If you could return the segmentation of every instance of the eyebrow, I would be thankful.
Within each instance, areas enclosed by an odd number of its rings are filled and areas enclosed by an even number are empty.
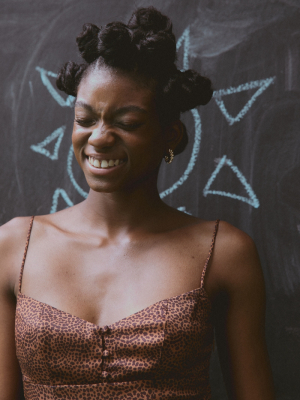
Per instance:
[[[77,107],[81,107],[88,110],[89,111],[96,112],[93,107],[86,103],[82,101],[76,101],[74,106],[75,108]]]
[[[114,114],[119,116],[122,115],[123,115],[129,112],[139,112],[145,114],[149,113],[144,109],[140,107],[134,105],[130,105],[128,106],[122,107],[116,110],[115,110]],[[82,101],[76,101],[75,106],[76,107],[81,107],[85,109],[94,113],[96,113],[96,110],[90,105]]]

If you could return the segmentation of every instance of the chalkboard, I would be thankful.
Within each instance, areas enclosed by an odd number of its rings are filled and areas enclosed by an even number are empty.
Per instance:
[[[177,39],[178,65],[182,69],[193,68],[210,77],[214,85],[214,96],[210,103],[183,115],[189,134],[189,143],[185,152],[177,157],[171,165],[162,164],[159,180],[159,191],[167,203],[188,213],[207,219],[221,218],[247,232],[256,242],[261,259],[267,288],[267,338],[278,400],[298,400],[300,395],[300,172],[300,2],[296,0],[269,1],[263,0],[236,1],[180,0],[151,1],[91,0],[2,0],[0,17],[1,47],[1,94],[0,103],[2,148],[0,161],[1,169],[0,181],[1,191],[0,224],[16,216],[51,213],[82,201],[86,196],[88,188],[82,173],[74,160],[71,144],[74,99],[56,91],[55,76],[61,65],[68,59],[80,61],[74,39],[86,21],[102,25],[114,20],[127,21],[135,7],[153,5],[172,18]],[[211,380],[214,399],[227,399],[215,351],[211,363]]]

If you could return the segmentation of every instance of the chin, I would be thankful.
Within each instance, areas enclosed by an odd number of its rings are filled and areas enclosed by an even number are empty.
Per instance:
[[[107,183],[95,182],[91,182],[87,181],[88,184],[91,190],[98,193],[112,193],[120,190],[120,186],[115,183]]]

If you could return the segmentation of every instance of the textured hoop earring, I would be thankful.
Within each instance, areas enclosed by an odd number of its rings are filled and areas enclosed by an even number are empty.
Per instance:
[[[164,156],[165,162],[168,164],[172,163],[172,162],[174,158],[174,153],[172,149],[169,149],[169,155]]]

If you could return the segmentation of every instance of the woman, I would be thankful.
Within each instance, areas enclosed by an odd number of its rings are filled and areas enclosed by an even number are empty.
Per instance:
[[[218,349],[229,398],[241,400],[274,400],[272,380],[264,336],[264,311],[265,297],[263,277],[254,243],[247,235],[225,222],[202,220],[175,210],[162,202],[157,189],[157,176],[162,159],[171,164],[173,156],[184,150],[187,140],[186,129],[179,119],[180,113],[208,102],[212,95],[210,81],[194,71],[181,72],[175,67],[176,45],[170,20],[152,7],[136,10],[128,24],[112,23],[101,29],[91,24],[86,24],[76,43],[86,64],[67,63],[61,71],[57,81],[58,88],[76,97],[74,125],[72,139],[76,158],[85,175],[90,190],[87,199],[78,205],[54,214],[32,218],[17,218],[1,227],[0,399],[16,399],[20,363],[22,372],[25,396],[27,400],[40,399],[210,399],[208,368],[215,328]]]

